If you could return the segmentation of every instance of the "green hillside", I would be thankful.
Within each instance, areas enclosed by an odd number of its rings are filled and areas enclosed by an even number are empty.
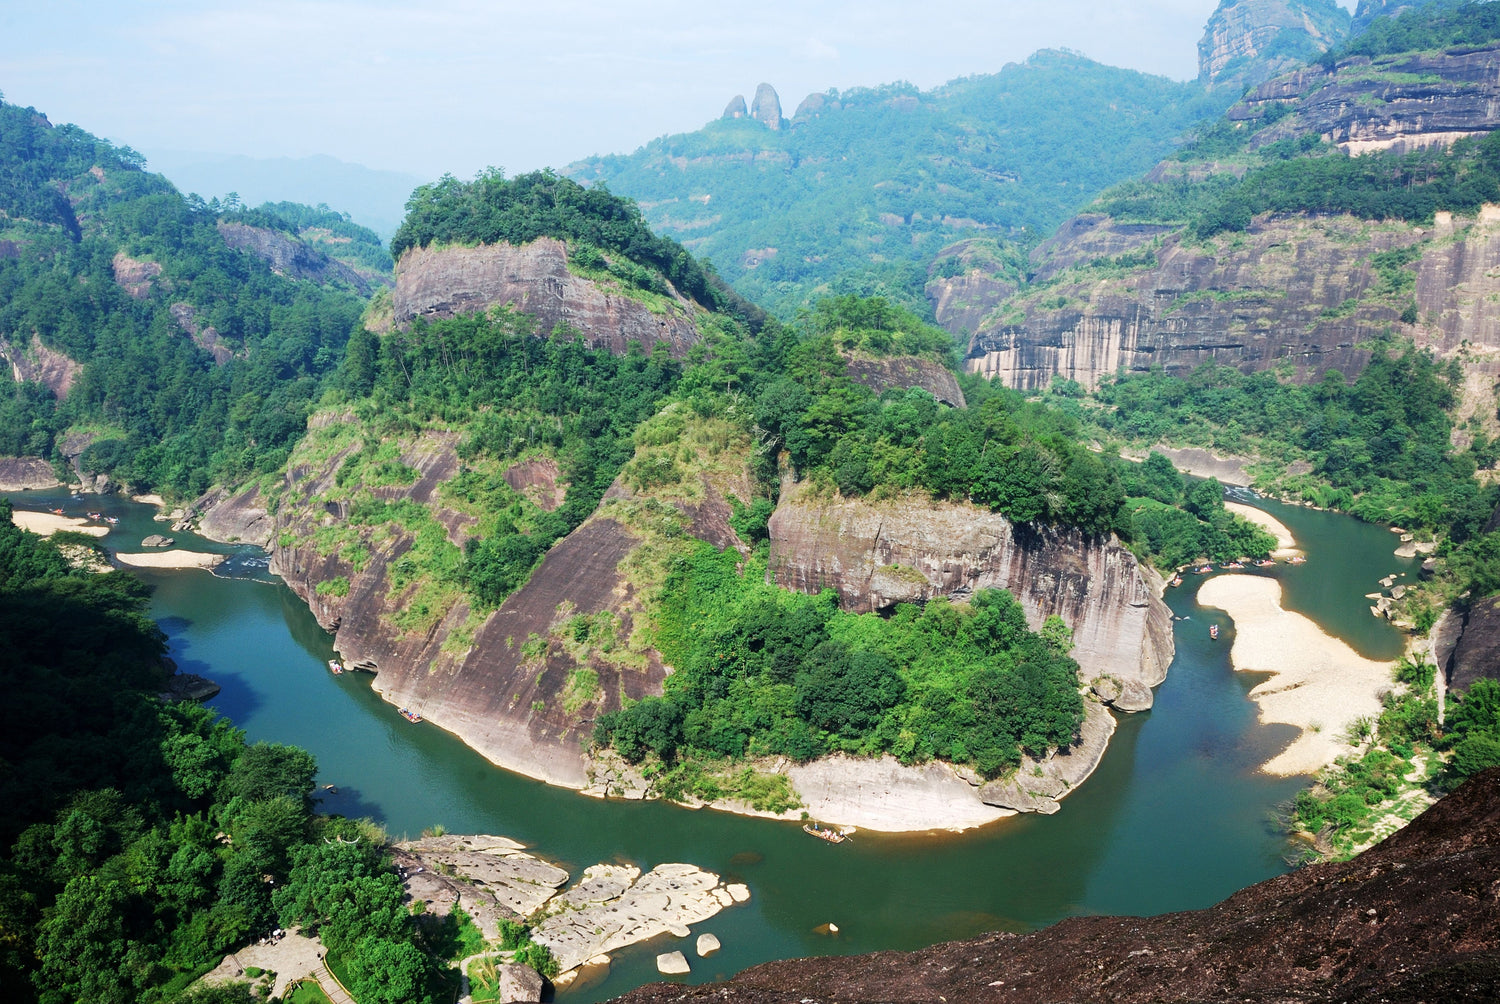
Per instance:
[[[566,173],[585,184],[600,182],[640,203],[647,223],[706,258],[745,296],[786,318],[820,292],[879,294],[920,307],[926,265],[942,247],[964,236],[987,235],[1027,242],[1050,231],[1105,187],[1144,170],[1170,151],[1174,140],[1193,124],[1222,110],[1235,96],[1103,65],[1067,52],[1044,51],[994,74],[963,78],[926,92],[904,83],[816,94],[803,104],[810,109],[773,131],[752,118],[718,120],[696,132],[657,139],[632,154],[598,157],[571,165]]]
[[[35,354],[34,344],[82,366],[69,389],[0,381],[0,455],[34,455],[62,461],[62,441],[71,429],[88,437],[80,462],[88,473],[106,473],[139,489],[186,497],[215,483],[279,468],[302,431],[323,377],[337,367],[350,331],[357,326],[364,302],[351,288],[286,279],[259,257],[227,247],[216,226],[225,219],[290,231],[299,223],[319,224],[318,215],[289,220],[266,209],[244,213],[240,207],[184,198],[165,178],[144,171],[140,157],[71,125],[54,126],[33,109],[0,103],[0,334],[16,352]],[[347,235],[378,266],[367,237]]]

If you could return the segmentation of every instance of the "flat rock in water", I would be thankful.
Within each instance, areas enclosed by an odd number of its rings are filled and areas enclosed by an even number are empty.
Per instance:
[[[581,883],[558,896],[560,903],[583,905],[556,913],[535,926],[533,939],[549,948],[562,971],[575,968],[590,958],[678,930],[685,937],[690,926],[713,917],[725,907],[714,891],[721,888],[717,875],[686,864],[663,864],[647,872],[610,899],[595,899],[605,886],[623,877],[629,871],[618,866],[599,865],[587,870]]]
[[[523,845],[507,838],[487,835],[445,835],[396,844],[397,862],[407,869],[407,890],[413,897],[430,903],[440,915],[461,899],[486,937],[498,937],[498,920],[528,917],[554,896],[556,890],[568,881],[568,872],[526,853]]]
[[[718,938],[714,935],[710,933],[704,933],[697,938],[696,945],[696,950],[699,957],[706,957],[720,950],[722,946]]]
[[[527,965],[515,964],[505,964],[498,967],[498,999],[501,1004],[534,1004],[541,1001],[544,985],[543,977],[534,969]]]
[[[742,883],[734,883],[726,885],[725,889],[734,903],[743,903],[749,901],[750,897],[748,886]]]
[[[173,545],[175,542],[174,538],[153,534],[144,538],[141,543],[141,547],[167,547]]]
[[[676,951],[658,955],[656,961],[659,972],[665,975],[683,975],[691,972],[690,965],[682,952]]]

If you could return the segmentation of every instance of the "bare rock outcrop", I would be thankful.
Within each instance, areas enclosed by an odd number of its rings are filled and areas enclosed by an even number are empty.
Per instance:
[[[508,304],[536,318],[536,333],[545,337],[562,325],[580,333],[589,345],[623,354],[631,341],[639,342],[648,353],[657,342],[664,342],[674,356],[681,357],[699,340],[694,305],[674,291],[666,311],[658,314],[636,299],[569,272],[565,245],[556,239],[542,238],[520,247],[504,243],[471,247],[415,248],[405,251],[397,265],[393,304],[395,324],[403,327],[416,318],[442,318],[477,312],[492,306]]]
[[[234,351],[222,340],[218,331],[211,325],[206,325],[201,322],[194,307],[185,301],[171,304],[169,312],[179,326],[193,341],[197,345],[212,355],[216,365],[223,366],[234,357]]]
[[[1500,209],[1485,207],[1472,219],[1439,212],[1430,226],[1303,214],[1259,217],[1242,233],[1208,242],[1190,241],[1178,227],[1121,223],[1099,214],[1080,214],[1034,250],[1030,260],[1031,283],[972,329],[966,366],[1016,388],[1041,389],[1057,374],[1093,388],[1101,376],[1160,368],[1182,374],[1209,360],[1248,372],[1287,368],[1298,381],[1319,379],[1329,368],[1356,375],[1369,360],[1368,345],[1392,332],[1461,362],[1471,382],[1460,417],[1493,415],[1493,379],[1500,371],[1500,259]],[[1256,125],[1280,104],[1292,110],[1255,138],[1256,143],[1314,131],[1354,152],[1450,143],[1461,136],[1487,133],[1500,125],[1500,45],[1389,58],[1376,64],[1347,59],[1334,74],[1315,66],[1267,82],[1229,112],[1230,118]],[[1415,290],[1399,273],[1377,267],[1373,256],[1405,248],[1416,254],[1400,271],[1416,275]],[[1170,163],[1151,175],[1159,181],[1175,171],[1220,171],[1228,168]],[[948,330],[962,331],[957,312]]]
[[[275,531],[275,522],[257,484],[233,493],[219,485],[212,488],[188,507],[189,513],[178,525],[187,525],[197,520],[197,529],[203,536],[222,542],[251,544],[264,548],[270,547]]]
[[[112,259],[113,274],[117,284],[130,296],[135,299],[143,299],[150,295],[155,280],[161,275],[163,268],[159,263],[131,258],[123,251],[118,251]]]
[[[783,121],[781,106],[778,95],[773,86],[768,83],[761,83],[757,88],[750,110],[750,116],[761,122],[768,128],[774,131],[781,130]]]
[[[0,491],[42,490],[57,487],[61,484],[51,463],[39,457],[0,457]]]
[[[1447,689],[1462,694],[1479,679],[1500,679],[1500,595],[1474,600],[1465,610],[1451,612],[1447,619],[1453,623],[1453,636],[1440,657]]]
[[[1049,615],[1059,615],[1073,632],[1076,658],[1085,682],[1104,675],[1141,685],[1131,691],[1135,698],[1164,679],[1174,652],[1170,614],[1153,585],[1154,573],[1144,569],[1119,541],[1090,539],[1073,529],[1013,524],[1004,517],[970,505],[915,498],[877,502],[816,496],[806,485],[786,483],[771,522],[770,572],[777,584],[809,593],[834,588],[844,609],[862,612],[944,596],[963,598],[986,586],[1009,589],[1025,610],[1034,629]]]
[[[745,99],[742,95],[735,95],[726,106],[721,118],[726,119],[738,119],[748,117],[749,112]]]
[[[954,374],[936,361],[916,356],[900,356],[874,357],[856,353],[846,356],[846,374],[854,381],[869,388],[878,395],[889,389],[921,388],[941,402],[960,408],[966,407],[965,398]]]
[[[1348,36],[1350,16],[1332,0],[1222,0],[1205,27],[1205,32],[1199,43],[1199,80],[1208,84],[1232,82],[1240,85],[1262,80],[1321,53]]]
[[[250,253],[266,262],[277,274],[321,284],[335,282],[349,285],[363,296],[369,295],[371,288],[369,282],[353,268],[311,247],[298,238],[272,229],[231,222],[221,221],[216,226],[228,247]]]
[[[64,354],[44,345],[34,332],[28,344],[15,344],[0,336],[0,358],[9,364],[15,382],[31,382],[46,386],[60,401],[66,397],[84,367]]]
[[[1025,934],[999,932],[913,951],[765,963],[727,980],[694,987],[664,983],[642,987],[619,999],[619,1004],[775,1004],[803,1000],[866,1004],[888,1001],[1089,1004],[1105,1000],[1119,1004],[1266,1004],[1272,1000],[1311,1004],[1493,1000],[1500,996],[1500,911],[1494,890],[1500,887],[1500,768],[1474,778],[1383,842],[1348,862],[1314,864],[1246,888],[1211,908],[1149,917],[1077,917]]]

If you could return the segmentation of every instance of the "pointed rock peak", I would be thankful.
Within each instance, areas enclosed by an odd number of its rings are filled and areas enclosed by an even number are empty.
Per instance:
[[[1350,14],[1334,0],[1222,0],[1207,24],[1199,45],[1200,80],[1209,84],[1229,83],[1238,86],[1252,85],[1309,60],[1342,42],[1350,33]]]
[[[782,113],[779,98],[774,88],[769,83],[761,83],[757,89],[751,111],[751,116],[760,121],[772,130],[780,130],[782,123]]]
[[[736,95],[727,105],[721,117],[724,119],[737,119],[747,117],[748,110],[745,99],[742,95]]]

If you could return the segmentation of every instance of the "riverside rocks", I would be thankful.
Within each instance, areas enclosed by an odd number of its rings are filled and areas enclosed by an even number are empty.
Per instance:
[[[529,853],[523,845],[504,837],[489,835],[441,835],[395,844],[391,850],[411,901],[422,901],[423,911],[444,917],[459,903],[489,939],[499,938],[499,920],[523,921],[540,914],[546,915],[533,929],[533,939],[549,948],[563,972],[599,960],[610,952],[667,934],[688,938],[691,925],[708,919],[730,906],[749,900],[749,890],[741,884],[723,886],[718,875],[684,863],[662,864],[645,873],[633,865],[601,863],[585,869],[577,883],[561,891],[570,873]]]
[[[587,869],[581,883],[557,897],[565,911],[546,918],[533,931],[534,940],[547,946],[563,970],[577,967],[589,959],[709,919],[725,908],[724,897],[736,902],[732,893],[720,885],[719,876],[687,864],[663,864],[640,876],[638,870],[606,865]],[[714,895],[722,889],[724,896]]]
[[[691,968],[684,954],[680,951],[674,951],[667,953],[660,954],[655,958],[658,971],[664,975],[684,975],[691,972]]]
[[[539,972],[527,965],[510,963],[497,966],[499,1004],[538,1004],[542,1001],[545,981]]]

